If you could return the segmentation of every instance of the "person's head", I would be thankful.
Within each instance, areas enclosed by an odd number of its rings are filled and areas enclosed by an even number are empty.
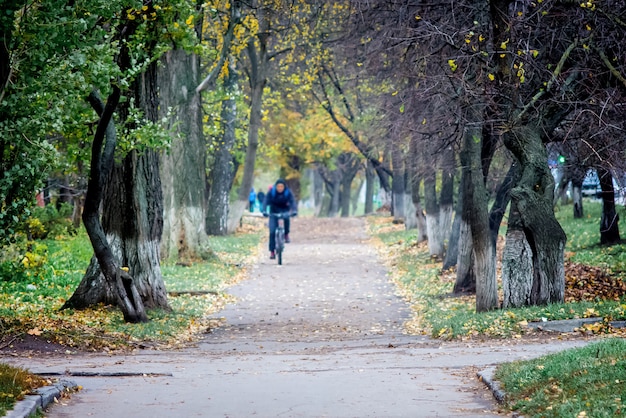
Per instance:
[[[284,180],[280,179],[278,180],[277,180],[275,184],[275,188],[277,193],[283,193],[286,187],[286,184]]]

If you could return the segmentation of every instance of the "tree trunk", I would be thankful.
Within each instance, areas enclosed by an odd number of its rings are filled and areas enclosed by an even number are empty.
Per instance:
[[[65,303],[61,309],[71,308],[82,309],[99,302],[114,303],[120,308],[126,322],[144,322],[148,320],[143,303],[135,285],[132,276],[120,268],[120,263],[116,261],[99,218],[99,208],[102,201],[103,187],[112,167],[116,140],[116,134],[112,119],[113,113],[119,102],[121,92],[115,84],[112,92],[109,96],[105,107],[94,92],[89,98],[90,102],[100,116],[92,145],[91,166],[83,216],[83,221],[94,251],[95,256],[87,272],[94,274],[84,276],[76,291]],[[109,301],[101,299],[108,294],[112,296]]]
[[[267,79],[267,69],[269,62],[267,51],[268,34],[267,29],[268,23],[261,14],[258,18],[261,31],[258,36],[258,51],[255,45],[255,40],[250,41],[246,49],[250,64],[249,72],[250,82],[250,115],[248,131],[248,142],[246,150],[242,180],[238,193],[238,200],[232,205],[229,217],[229,231],[233,232],[237,227],[248,203],[248,197],[253,184],[255,164],[259,142],[259,132],[261,128],[262,116],[262,98]]]
[[[422,242],[428,240],[426,217],[421,201],[420,192],[422,181],[423,165],[422,154],[419,148],[417,137],[413,136],[410,141],[409,148],[409,160],[408,167],[410,171],[409,175],[411,191],[411,198],[415,209],[414,213],[418,230],[417,241]]]
[[[127,322],[145,322],[147,318],[144,307],[170,309],[160,267],[160,244],[163,228],[163,198],[159,173],[159,159],[156,151],[146,150],[140,153],[132,151],[118,164],[114,165],[113,156],[115,145],[115,129],[105,108],[98,126],[97,137],[103,123],[107,123],[104,156],[100,156],[101,140],[94,139],[90,177],[83,215],[83,219],[94,248],[95,256],[77,289],[64,306],[79,309],[99,303],[116,303],[121,309]],[[132,85],[131,93],[149,121],[157,121],[159,104],[157,93],[157,77],[156,64],[152,64]],[[97,217],[101,200],[103,204],[102,225]],[[121,118],[125,119],[128,107],[120,109]],[[97,110],[98,103],[92,94],[92,103]],[[106,107],[113,106],[114,101],[110,98]],[[121,270],[118,266],[128,267],[128,272]]]
[[[457,241],[458,251],[458,256],[456,262],[457,267],[455,284],[453,289],[453,293],[476,293],[476,276],[474,267],[473,248],[473,240],[470,226],[461,216],[459,219],[459,237]]]
[[[341,174],[339,169],[334,169],[330,174],[330,183],[326,183],[327,189],[329,193],[330,199],[327,215],[329,217],[336,217],[339,212],[340,206],[340,198],[341,178]]]
[[[495,199],[489,214],[489,225],[493,243],[496,247],[500,226],[507,207],[510,201],[510,192],[514,184],[518,183],[519,177],[519,167],[517,163],[512,163],[503,182],[500,185],[497,190]]]
[[[476,277],[474,272],[473,255],[473,243],[470,226],[464,214],[466,204],[464,196],[465,192],[470,186],[468,184],[470,178],[468,172],[469,168],[468,163],[465,159],[465,154],[461,152],[461,165],[462,169],[459,189],[458,194],[457,211],[454,223],[458,225],[458,238],[456,239],[457,257],[452,264],[451,260],[444,264],[448,268],[453,265],[457,265],[456,274],[456,279],[453,293],[474,293],[476,290]],[[452,243],[455,238],[451,237],[450,242]],[[449,251],[450,257],[453,251]],[[452,230],[455,231],[454,225]]]
[[[509,265],[515,258],[522,259],[527,245],[518,243],[520,235],[516,231],[521,231],[532,252],[532,271],[518,273],[531,285],[530,305],[539,305],[563,302],[565,286],[564,271],[564,252],[566,236],[554,215],[553,206],[554,180],[547,163],[547,153],[538,131],[534,128],[528,126],[504,133],[504,143],[517,159],[520,165],[520,181],[511,191],[511,214],[509,218],[510,238],[507,232],[506,251],[512,257],[503,261],[502,269],[510,271],[514,268]],[[512,296],[512,300],[524,300],[523,296]],[[528,288],[528,283],[518,287],[522,289]]]
[[[210,194],[207,205],[206,226],[206,233],[212,235],[226,235],[228,231],[229,198],[233,174],[233,162],[232,151],[236,142],[235,129],[237,110],[235,96],[237,89],[237,75],[236,70],[232,64],[224,81],[224,88],[226,97],[222,103],[221,120],[223,127],[223,136],[216,146],[213,166],[211,170],[211,181]]]
[[[443,262],[442,266],[442,270],[445,271],[457,265],[457,261],[459,254],[459,243],[461,219],[461,213],[459,208],[457,206],[457,210],[455,212],[454,219],[451,228],[450,235],[448,241],[448,245]]]
[[[324,197],[324,182],[323,178],[318,169],[312,171],[313,179],[313,194],[315,211],[314,214],[316,217],[321,215],[323,205]]]
[[[482,105],[471,103],[467,110],[469,124],[465,129],[463,140],[463,149],[461,153],[461,164],[467,177],[464,184],[462,220],[469,225],[472,237],[474,272],[476,279],[476,311],[480,312],[494,309],[498,307],[496,272],[496,250],[491,238],[489,228],[488,195],[485,185],[481,156],[482,140],[481,141]]]
[[[440,207],[437,200],[436,185],[436,170],[433,165],[429,165],[424,176],[424,196],[426,216],[428,243],[429,252],[431,257],[442,259],[444,254],[443,242],[440,225]]]
[[[448,145],[443,152],[442,165],[442,181],[439,204],[440,204],[440,228],[439,233],[441,238],[443,250],[446,246],[445,239],[449,237],[451,228],[454,209],[454,181],[456,170],[456,162],[454,149],[452,145]]]
[[[576,167],[571,170],[572,197],[573,205],[573,214],[574,218],[578,219],[582,219],[584,216],[584,212],[582,194],[582,187],[584,180],[586,176],[587,169],[584,167]]]
[[[351,201],[351,207],[352,213],[356,215],[360,198],[363,189],[364,183],[364,182],[363,178],[359,178],[358,185],[355,190],[352,194]]]
[[[613,177],[610,171],[604,168],[597,168],[597,172],[602,192],[602,198],[603,206],[600,227],[601,245],[610,245],[618,243],[621,241],[619,230],[619,216],[616,210],[615,203],[615,194],[613,184]]]
[[[582,219],[584,216],[584,210],[582,194],[582,182],[579,184],[574,184],[572,181],[572,191],[573,213],[573,217],[576,219]]]
[[[202,126],[202,112],[200,96],[195,90],[200,78],[200,68],[198,56],[179,49],[174,49],[164,54],[160,61],[159,74],[160,119],[166,117],[169,108],[173,111],[169,118],[169,128],[173,138],[170,151],[161,156],[161,177],[163,181],[164,207],[164,227],[161,253],[164,259],[175,259],[184,260],[202,258],[207,256],[205,225],[205,185],[206,181],[205,166],[205,150],[206,146]]]
[[[341,217],[349,217],[350,215],[351,194],[352,184],[354,179],[360,168],[360,163],[355,155],[350,153],[345,153],[340,156],[341,162],[341,194],[340,198],[341,210]]]
[[[405,216],[405,209],[404,198],[405,194],[404,173],[404,160],[402,156],[402,152],[395,140],[391,145],[392,165],[393,170],[392,187],[392,213],[394,218],[393,223],[403,223]]]
[[[366,169],[365,173],[366,177],[365,205],[364,212],[365,215],[370,214],[374,212],[373,203],[375,183],[375,173],[371,162],[368,160],[366,164]]]
[[[502,257],[502,266],[503,308],[513,308],[531,305],[532,282],[527,279],[532,270],[532,251],[524,235],[523,231],[509,227],[506,236],[506,244]]]

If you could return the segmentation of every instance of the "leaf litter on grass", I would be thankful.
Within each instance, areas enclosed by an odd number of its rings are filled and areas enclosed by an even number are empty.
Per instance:
[[[181,277],[172,281],[172,288],[197,294],[169,296],[171,312],[157,310],[149,311],[150,322],[143,324],[125,324],[118,308],[102,305],[83,310],[58,310],[81,280],[82,275],[73,273],[71,281],[64,270],[58,270],[55,276],[43,279],[34,286],[7,282],[1,283],[0,302],[2,337],[0,349],[15,351],[24,348],[47,350],[55,344],[65,346],[69,350],[106,351],[123,351],[141,348],[167,349],[180,347],[192,343],[208,330],[217,325],[211,315],[232,300],[224,289],[246,277],[248,267],[258,254],[260,230],[264,226],[257,222],[245,222],[234,236],[213,238],[212,242],[215,246],[217,255],[208,262],[197,263],[188,267],[179,266],[169,270],[165,265],[161,270]],[[74,270],[87,265],[85,260],[68,260],[71,253],[65,245],[57,245],[63,263],[74,266]],[[67,240],[84,239],[84,237],[72,237]]]
[[[537,335],[536,331],[530,329],[526,326],[530,320],[581,318],[604,316],[604,322],[584,326],[580,330],[584,335],[609,333],[626,335],[625,329],[615,329],[610,324],[610,320],[626,318],[626,304],[620,304],[626,294],[626,285],[623,280],[624,275],[605,268],[565,261],[565,304],[557,308],[559,312],[542,311],[542,307],[532,307],[525,312],[517,310],[502,310],[481,314],[475,314],[475,295],[451,295],[456,278],[456,270],[441,271],[441,261],[428,257],[427,242],[416,243],[416,232],[405,231],[404,225],[391,224],[390,217],[377,216],[368,219],[369,229],[373,245],[377,248],[379,256],[388,268],[391,279],[397,286],[399,294],[411,304],[414,316],[405,324],[406,332],[420,336],[424,334],[443,339],[485,337],[507,337],[520,338],[525,335]],[[500,254],[505,240],[500,236],[497,246]],[[502,302],[502,289],[498,290]],[[599,311],[592,310],[595,305]]]

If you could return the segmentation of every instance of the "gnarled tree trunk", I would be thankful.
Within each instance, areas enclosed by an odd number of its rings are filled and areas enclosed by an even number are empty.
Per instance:
[[[532,305],[563,302],[565,286],[564,271],[564,252],[566,236],[554,215],[553,206],[554,180],[548,166],[546,149],[536,129],[527,126],[505,133],[504,138],[505,145],[518,160],[520,169],[520,180],[511,191],[511,212],[505,250],[509,256],[503,260],[502,271],[515,271],[516,280],[526,282],[520,283],[503,284],[511,289],[530,289],[530,295],[511,295],[509,300],[504,301],[504,306],[510,306],[517,301],[527,301]],[[529,256],[532,262],[519,262]],[[520,268],[525,266],[531,269],[524,271]]]

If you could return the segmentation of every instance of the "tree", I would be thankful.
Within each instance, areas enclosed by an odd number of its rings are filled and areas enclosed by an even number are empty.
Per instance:
[[[117,303],[128,322],[147,322],[145,307],[169,309],[164,283],[160,274],[159,251],[163,220],[162,215],[163,206],[157,152],[150,147],[161,138],[156,122],[159,118],[156,63],[152,54],[158,42],[156,26],[158,10],[148,5],[140,9],[124,9],[122,22],[116,32],[120,47],[116,62],[119,67],[120,77],[111,86],[106,105],[100,104],[96,92],[90,96],[90,102],[100,116],[93,142],[90,173],[83,220],[94,249],[95,257],[76,291],[63,307],[80,309],[98,302]],[[141,144],[145,148],[140,150],[133,145],[119,164],[114,164],[114,154],[116,147],[116,130],[112,119],[121,97],[120,85],[129,84],[129,97],[119,109],[127,144]],[[138,39],[142,48],[138,51],[145,54],[146,65],[137,77],[124,80],[136,59],[141,62],[142,55],[132,57],[137,51],[132,49]],[[103,220],[99,221],[99,208],[104,195]],[[150,22],[142,27],[142,21]]]
[[[555,218],[552,209],[554,182],[548,166],[545,146],[557,128],[563,125],[568,116],[587,107],[588,103],[594,103],[594,96],[614,80],[621,77],[611,63],[602,58],[610,44],[613,53],[619,54],[623,48],[615,42],[606,25],[616,27],[613,13],[625,7],[614,2],[606,2],[605,6],[611,6],[611,14],[606,14],[594,4],[577,4],[566,2],[535,3],[526,5],[507,1],[492,2],[494,25],[494,44],[499,47],[497,58],[499,71],[496,77],[501,83],[501,113],[507,116],[505,128],[502,132],[505,144],[519,163],[520,179],[511,192],[511,212],[507,237],[507,247],[515,247],[503,261],[503,271],[512,273],[505,275],[505,307],[520,304],[542,304],[562,301],[564,292],[563,254],[566,237]],[[589,77],[601,67],[608,67],[608,72]],[[520,269],[519,261],[523,258],[527,260],[523,264],[525,270]],[[512,293],[506,292],[507,287],[513,289]]]
[[[160,166],[164,197],[164,227],[161,254],[164,259],[175,259],[186,261],[207,257],[207,246],[205,228],[206,143],[203,133],[201,99],[195,88],[200,83],[201,72],[200,57],[191,48],[197,44],[195,26],[202,26],[202,18],[193,19],[194,14],[200,14],[199,10],[189,7],[187,21],[177,36],[172,36],[173,42],[168,51],[161,56],[158,77],[160,85],[160,117],[168,120],[168,127],[173,138],[171,148],[161,156]]]
[[[236,141],[235,126],[237,114],[237,109],[235,97],[238,93],[238,77],[235,66],[231,64],[228,73],[224,79],[224,88],[226,97],[222,102],[222,108],[220,120],[223,127],[223,134],[220,140],[220,146],[216,147],[213,165],[211,169],[211,184],[208,202],[207,221],[206,225],[207,233],[214,235],[226,235],[228,231],[229,194],[235,172],[234,167],[232,153]],[[232,59],[228,61],[233,63]]]

